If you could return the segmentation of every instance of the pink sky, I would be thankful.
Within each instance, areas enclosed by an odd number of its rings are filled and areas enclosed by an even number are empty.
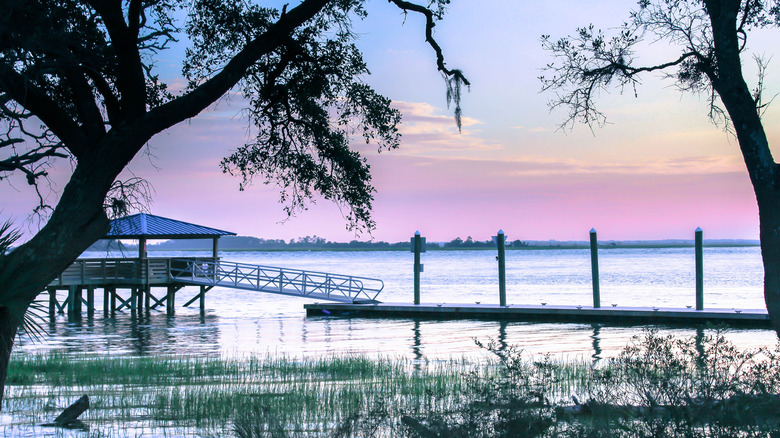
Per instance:
[[[448,56],[448,66],[462,68],[474,85],[462,104],[467,118],[459,135],[444,101],[444,86],[435,68],[433,54],[423,41],[421,28],[414,17],[404,18],[388,4],[372,4],[368,21],[357,26],[372,74],[366,80],[391,99],[404,115],[402,148],[377,155],[374,145],[355,145],[370,160],[377,192],[374,206],[375,240],[403,241],[417,230],[434,242],[460,237],[487,240],[501,227],[512,240],[586,240],[591,227],[598,229],[600,238],[622,240],[692,238],[695,227],[703,227],[706,238],[758,238],[758,219],[754,196],[734,138],[706,120],[706,99],[679,94],[664,81],[648,78],[639,90],[639,98],[615,93],[603,97],[601,106],[613,123],[592,133],[581,125],[569,133],[556,130],[564,114],[547,112],[546,101],[551,96],[539,94],[538,71],[550,58],[540,49],[539,36],[544,32],[561,37],[590,22],[606,26],[622,23],[634,2],[615,0],[585,7],[579,2],[560,0],[533,6],[502,0],[487,8],[480,2],[454,2],[445,20],[437,26],[437,35]],[[151,213],[264,238],[293,238],[312,234],[341,242],[354,239],[337,207],[323,200],[287,222],[274,187],[259,184],[239,193],[237,180],[218,171],[219,160],[244,141],[246,123],[240,118],[238,102],[224,102],[196,118],[155,137],[150,144],[151,156],[138,156],[127,171],[150,180],[156,191]],[[21,225],[33,201],[22,181],[0,186],[2,217],[13,217]],[[771,106],[763,118],[772,145],[780,142],[780,111]],[[160,67],[178,84],[175,52],[160,60]],[[770,63],[767,96],[780,92],[780,76]],[[763,34],[753,39],[757,52],[772,54],[772,39]],[[648,45],[650,57],[662,57],[666,49]],[[745,65],[750,85],[752,70]],[[64,183],[55,175],[58,188]]]

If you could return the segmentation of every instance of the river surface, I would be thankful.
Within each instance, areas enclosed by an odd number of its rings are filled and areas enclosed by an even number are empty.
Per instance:
[[[22,335],[14,354],[53,350],[70,353],[95,352],[128,355],[171,354],[222,355],[275,354],[302,356],[345,353],[424,360],[487,356],[474,342],[494,340],[501,345],[513,345],[535,355],[550,353],[563,359],[601,358],[616,355],[642,328],[610,325],[539,323],[470,320],[444,321],[405,319],[307,317],[302,305],[312,300],[216,287],[206,295],[206,313],[201,316],[196,303],[190,308],[177,307],[175,317],[157,309],[133,319],[127,310],[105,320],[102,316],[102,292],[96,292],[96,316],[72,321],[62,314],[42,325],[48,334],[36,342]],[[693,248],[656,248],[648,249],[606,249],[600,251],[601,305],[683,307],[695,304],[695,272]],[[508,304],[592,305],[589,249],[507,250],[507,300]],[[223,260],[383,279],[385,286],[378,299],[387,302],[411,302],[413,298],[413,254],[404,251],[306,252],[237,251],[220,253]],[[433,303],[498,303],[498,273],[495,251],[430,251],[423,254],[422,301]],[[762,286],[763,274],[759,247],[704,248],[705,308],[764,309]],[[771,330],[733,329],[726,335],[741,347],[774,346],[778,339]],[[691,337],[697,333],[697,329],[659,326],[660,333]],[[151,252],[150,257],[211,255],[206,252]],[[196,294],[196,287],[187,287],[177,294],[178,307]],[[83,257],[106,257],[106,253],[86,253]]]

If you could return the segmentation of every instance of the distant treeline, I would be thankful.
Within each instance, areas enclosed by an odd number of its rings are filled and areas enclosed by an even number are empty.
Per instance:
[[[227,236],[220,238],[219,245],[220,250],[230,251],[235,250],[410,250],[410,241],[392,243],[381,241],[363,241],[353,240],[349,242],[332,242],[316,235],[297,238],[286,241],[282,239],[265,239],[247,236]],[[210,239],[177,239],[160,242],[150,242],[147,250],[209,250],[213,247]],[[441,249],[495,248],[495,244],[492,240],[476,241],[469,235],[465,241],[459,237],[449,242],[443,243],[428,243],[427,248],[432,250]],[[114,241],[102,240],[94,244],[89,250],[98,251],[113,249],[133,250],[138,247],[133,244],[120,244]],[[528,246],[528,242],[516,240],[507,243],[508,247],[517,247]]]
[[[247,236],[226,236],[221,238],[219,244],[220,250],[227,251],[250,250],[403,250],[409,250],[411,245],[409,241],[391,243],[382,241],[368,241],[332,242],[316,235],[297,238],[286,241],[282,239],[265,239]],[[508,249],[553,249],[586,248],[590,245],[588,241],[531,241],[513,240],[506,243]],[[607,248],[685,247],[693,246],[693,240],[659,240],[657,241],[600,241],[598,247]],[[193,239],[191,240],[171,240],[160,242],[151,241],[148,246],[148,250],[211,250],[212,244],[211,239]],[[492,240],[479,241],[469,236],[465,240],[459,237],[447,242],[428,242],[427,250],[470,249],[488,249],[497,247]],[[132,251],[137,249],[136,245],[107,240],[100,240],[88,249],[95,251],[116,250]],[[704,246],[751,246],[758,245],[758,241],[748,240],[706,240]]]

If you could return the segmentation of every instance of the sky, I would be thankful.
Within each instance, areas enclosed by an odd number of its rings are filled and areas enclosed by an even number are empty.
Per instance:
[[[559,39],[590,23],[608,30],[624,22],[636,2],[617,0],[593,2],[558,0],[540,2],[453,0],[444,19],[436,25],[435,35],[444,51],[448,67],[462,69],[473,85],[463,99],[464,129],[459,133],[446,103],[444,82],[436,69],[434,53],[424,41],[423,19],[412,14],[406,17],[385,0],[368,1],[369,18],[355,23],[358,41],[372,74],[364,79],[403,112],[401,148],[377,154],[375,146],[358,143],[353,146],[369,160],[376,189],[373,214],[377,227],[370,235],[348,232],[343,214],[336,205],[322,199],[289,220],[278,202],[278,188],[258,183],[239,192],[239,179],[221,173],[218,162],[246,140],[247,124],[241,117],[240,99],[225,99],[194,119],[155,136],[124,173],[148,179],[155,191],[150,213],[262,238],[285,239],[316,235],[334,241],[364,240],[405,241],[418,230],[431,241],[449,241],[456,237],[486,240],[502,228],[510,240],[586,240],[592,227],[606,240],[692,239],[696,228],[702,227],[706,239],[758,239],[758,215],[754,195],[735,139],[707,118],[707,97],[680,93],[671,81],[648,75],[638,89],[638,96],[616,90],[598,99],[610,124],[593,130],[579,124],[571,130],[558,129],[566,113],[548,110],[549,93],[541,93],[540,70],[552,59],[539,42],[543,33]],[[37,223],[25,220],[35,200],[22,182],[0,185],[2,216],[13,218],[33,233]],[[156,62],[162,77],[174,87],[182,85],[180,70],[182,48],[163,53]],[[651,64],[677,53],[663,42],[648,41],[638,59]],[[780,111],[776,104],[768,109],[763,118],[771,146],[780,140]],[[749,36],[749,52],[772,56],[772,33],[767,31]],[[766,74],[766,96],[780,93],[780,68],[775,60]],[[752,88],[757,80],[751,55],[743,57],[746,79]],[[54,173],[52,199],[64,185],[67,163]]]

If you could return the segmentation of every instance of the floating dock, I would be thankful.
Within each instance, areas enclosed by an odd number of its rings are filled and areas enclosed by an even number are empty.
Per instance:
[[[445,319],[476,319],[555,322],[607,323],[623,325],[665,324],[679,325],[724,324],[731,326],[762,328],[770,328],[771,324],[766,309],[713,309],[697,310],[690,308],[636,307],[607,307],[597,308],[586,306],[536,305],[461,304],[457,303],[426,304],[394,303],[359,304],[339,303],[315,303],[304,305],[308,316],[352,316],[367,317]]]

